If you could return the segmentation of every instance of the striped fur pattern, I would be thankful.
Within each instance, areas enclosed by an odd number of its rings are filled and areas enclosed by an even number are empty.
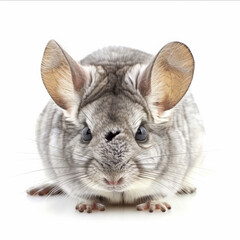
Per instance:
[[[183,188],[191,185],[193,170],[202,162],[202,143],[203,129],[198,110],[190,91],[185,95],[176,106],[160,114],[156,119],[147,100],[138,89],[138,77],[155,58],[151,55],[137,50],[121,47],[110,47],[95,52],[81,61],[80,65],[87,70],[91,77],[91,84],[81,92],[81,99],[74,113],[70,115],[51,100],[40,115],[37,127],[37,141],[39,151],[49,177],[55,185],[62,189],[70,196],[80,202],[85,201],[96,201],[96,199],[103,199],[111,203],[141,203],[147,200],[164,198],[176,193]],[[146,128],[148,135],[146,142],[140,143],[135,140],[135,134],[140,125]],[[92,139],[88,144],[82,140],[82,131],[87,125],[92,131]],[[109,186],[104,179],[121,179],[121,184],[114,186]],[[106,140],[105,136],[110,131],[121,132],[110,141]]]

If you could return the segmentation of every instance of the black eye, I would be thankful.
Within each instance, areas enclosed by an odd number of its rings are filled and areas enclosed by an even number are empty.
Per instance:
[[[82,139],[85,141],[90,141],[92,138],[91,130],[87,127],[85,127],[82,131]]]
[[[147,133],[146,129],[142,126],[140,126],[137,131],[135,135],[135,139],[138,141],[145,141],[147,137]]]

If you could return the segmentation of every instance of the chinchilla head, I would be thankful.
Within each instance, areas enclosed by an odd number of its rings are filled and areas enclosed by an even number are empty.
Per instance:
[[[150,168],[153,173],[159,166],[159,158],[152,157],[160,154],[164,151],[161,144],[164,140],[164,135],[169,123],[171,109],[179,102],[186,92],[192,80],[194,65],[192,54],[184,44],[176,42],[170,43],[163,47],[155,58],[147,54],[126,48],[111,48],[107,50],[99,51],[94,55],[90,55],[80,63],[73,60],[53,39],[48,44],[45,50],[42,63],[42,78],[46,88],[53,100],[62,110],[64,114],[64,130],[63,159],[71,166],[74,173],[81,173],[79,179],[75,178],[89,188],[95,191],[115,191],[119,192],[141,188],[145,186],[149,186],[154,179],[145,177]],[[151,165],[143,164],[151,160]]]

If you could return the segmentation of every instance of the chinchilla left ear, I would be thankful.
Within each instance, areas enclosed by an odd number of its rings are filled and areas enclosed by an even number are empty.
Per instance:
[[[57,105],[63,109],[70,113],[74,107],[79,104],[80,93],[83,88],[90,82],[90,75],[88,71],[74,60],[71,57],[67,52],[63,50],[57,42],[51,39],[46,46],[42,61],[41,67],[41,71],[42,79],[47,90],[50,95]]]
[[[187,91],[191,83],[193,75],[194,69],[194,60],[192,55],[190,51],[187,46],[182,43],[178,42],[171,42],[163,47],[160,51],[156,56],[154,60],[140,75],[138,79],[138,88],[140,92],[146,99],[152,112],[154,118],[157,119],[161,114],[161,113],[174,107],[181,99]]]

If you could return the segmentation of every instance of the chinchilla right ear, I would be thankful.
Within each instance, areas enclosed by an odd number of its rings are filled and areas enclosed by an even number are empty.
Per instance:
[[[70,113],[74,107],[78,105],[80,100],[80,96],[79,92],[91,81],[89,72],[81,66],[74,60],[71,57],[67,52],[63,50],[57,42],[53,40],[50,40],[47,45],[45,49],[42,61],[41,68],[41,73],[43,82],[48,92],[57,105],[63,109]]]
[[[190,51],[187,46],[182,43],[178,42],[171,42],[163,47],[156,56],[152,63],[150,63],[144,71],[139,75],[138,80],[138,88],[140,92],[145,98],[149,106],[153,116],[155,122],[161,121],[161,117],[164,111],[172,109],[176,104],[180,101],[187,91],[191,83],[193,75],[194,69],[194,60],[192,55]]]

